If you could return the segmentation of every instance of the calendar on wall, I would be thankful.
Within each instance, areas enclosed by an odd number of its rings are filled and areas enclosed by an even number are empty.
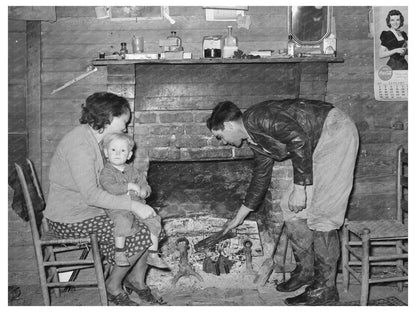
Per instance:
[[[382,100],[390,101],[395,100],[399,101],[400,100],[407,101],[408,97],[408,78],[407,71],[394,71],[389,68],[381,68],[380,71],[385,71],[386,74],[375,73],[379,76],[375,78],[375,96],[376,100],[384,101]],[[386,79],[386,76],[390,78]]]
[[[392,7],[379,6],[373,7],[374,31],[374,87],[375,99],[381,101],[408,101],[408,42],[407,29],[408,7],[398,6]]]

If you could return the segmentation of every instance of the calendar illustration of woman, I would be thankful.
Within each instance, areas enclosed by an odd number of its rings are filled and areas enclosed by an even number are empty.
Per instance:
[[[408,63],[406,59],[408,52],[407,44],[408,38],[407,33],[401,29],[404,24],[404,18],[401,12],[398,10],[393,9],[388,12],[386,19],[386,23],[390,30],[382,31],[380,36],[381,44],[379,52],[379,58],[388,58],[387,65],[393,70],[408,70]]]

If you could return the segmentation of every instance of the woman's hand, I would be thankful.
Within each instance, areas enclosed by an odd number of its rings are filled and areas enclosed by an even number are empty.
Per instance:
[[[292,192],[289,197],[289,209],[294,212],[297,213],[306,208],[306,187],[301,185],[297,185],[295,184]]]
[[[131,210],[137,217],[141,219],[145,219],[150,218],[156,216],[156,212],[154,210],[151,206],[141,203],[137,201],[132,201],[131,206]]]
[[[238,226],[243,223],[243,222],[246,217],[252,210],[247,207],[244,205],[242,205],[234,218],[225,223],[223,227],[223,235],[224,235],[232,229]]]
[[[150,196],[151,192],[150,186],[146,186],[148,187],[140,187],[140,192],[138,193],[140,197],[144,199]]]
[[[138,184],[134,183],[128,183],[128,191],[133,191],[139,194],[140,194],[141,188]]]
[[[404,56],[406,52],[406,48],[401,47],[401,48],[394,49],[395,53],[397,53],[403,56],[403,54]]]
[[[128,190],[136,192],[137,196],[138,196],[143,199],[144,199],[150,196],[151,191],[150,187],[143,187],[136,183],[128,183]]]

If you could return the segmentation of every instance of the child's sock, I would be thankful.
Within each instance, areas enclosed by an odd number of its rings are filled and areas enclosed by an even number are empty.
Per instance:
[[[123,267],[124,266],[130,266],[130,262],[125,254],[126,247],[125,249],[125,237],[115,237],[115,263],[119,266]]]
[[[116,246],[115,251],[115,257],[114,259],[116,264],[121,267],[128,266],[130,266],[130,262],[129,262],[128,258],[125,253],[125,248],[117,248]]]

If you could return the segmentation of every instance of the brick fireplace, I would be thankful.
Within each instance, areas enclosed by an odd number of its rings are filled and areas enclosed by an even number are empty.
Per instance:
[[[228,146],[221,146],[208,130],[205,123],[215,105],[220,101],[231,100],[244,110],[251,105],[265,100],[303,97],[313,99],[325,99],[329,62],[342,62],[342,59],[331,59],[327,58],[305,59],[297,59],[214,60],[148,61],[95,61],[94,65],[98,66],[103,65],[107,66],[108,91],[124,96],[129,100],[134,115],[129,131],[134,137],[137,146],[135,161],[135,166],[148,172],[148,178],[153,190],[149,203],[158,210],[164,220],[209,216],[226,219],[232,217],[240,205],[251,177],[252,151],[245,145],[240,149]],[[259,254],[269,256],[275,230],[282,222],[280,207],[280,195],[282,190],[288,189],[292,182],[291,161],[275,164],[271,187],[261,208],[248,219],[257,221],[262,250]],[[171,241],[168,245],[174,248]]]

